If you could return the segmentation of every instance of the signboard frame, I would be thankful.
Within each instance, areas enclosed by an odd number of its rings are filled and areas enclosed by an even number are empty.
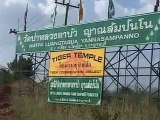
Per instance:
[[[85,103],[81,102],[82,103],[74,102],[64,102],[58,101],[60,102],[56,101],[53,101],[49,98],[50,94],[49,95],[50,89],[49,91],[50,87],[49,87],[51,79],[59,79],[57,78],[62,79],[67,79],[65,78],[70,79],[71,78],[72,79],[76,79],[75,77],[50,77],[49,81],[48,82],[48,101],[49,103],[64,104],[75,104],[88,105],[101,105],[102,104],[103,90],[104,77],[77,77],[77,79],[82,79],[86,80],[84,79],[97,79],[101,80],[101,86],[100,84],[101,87],[99,91],[100,95],[99,96],[99,101],[95,104],[94,103],[88,104],[84,102]]]
[[[102,69],[101,67],[102,73],[102,75],[87,75],[89,76],[85,75],[86,76],[82,75],[70,75],[72,76],[68,75],[64,75],[62,76],[69,77],[78,77],[76,76],[81,77],[103,77],[104,75],[105,60],[106,54],[106,48],[105,48],[101,47],[103,48],[98,48],[84,49],[68,50],[64,51],[55,51],[51,52],[54,54],[54,52],[58,52],[56,53],[63,52],[61,53],[66,52],[70,52],[79,51],[83,50],[81,51],[93,50],[93,51],[96,50],[101,50],[101,53],[103,51],[104,52],[102,56],[103,56],[103,59],[101,65],[102,63]],[[56,76],[58,75],[55,76],[51,75],[50,74],[51,69],[50,71],[51,68],[50,67],[52,67],[51,64],[51,59],[50,61],[49,66],[50,70],[49,68],[49,77],[61,77],[61,75]],[[51,53],[50,51],[50,55],[51,57]]]
[[[81,24],[82,25],[87,25],[95,23],[96,24],[102,22],[111,22],[115,20],[127,19],[131,18],[131,19],[135,17],[140,17],[152,15],[157,15],[159,18],[158,22],[157,20],[158,26],[158,32],[160,28],[159,29],[160,21],[160,12],[155,12],[157,13],[149,13],[136,15],[124,17],[122,17],[114,19],[99,21],[95,21],[87,23]],[[148,38],[148,36],[145,38],[144,39],[149,39],[148,41],[149,42],[135,43],[127,43],[126,41],[126,43],[122,45],[121,44],[119,45],[115,45],[117,44],[109,46],[108,45],[100,46],[90,47],[70,48],[72,49],[68,48],[67,49],[67,50],[80,49],[92,48],[107,47],[114,47],[119,46],[134,45],[139,44],[139,45],[143,44],[147,44],[158,43],[160,42],[160,40],[156,41],[154,41],[150,40],[151,37],[152,39],[152,35],[150,36]],[[16,52],[19,53],[30,53],[41,52],[56,51],[60,51],[64,49],[59,48],[61,49],[57,49],[57,48],[52,50],[52,48],[49,50],[44,50],[46,49],[34,51],[30,50],[32,51],[25,51],[25,49],[23,45],[22,47],[24,51],[18,52],[17,50],[18,46],[16,48]],[[66,27],[65,26],[61,27],[57,27],[53,29],[63,28],[61,29],[65,28],[64,29],[66,28],[67,30],[67,27],[71,27],[78,26],[79,24],[75,25],[70,25]],[[21,34],[29,32],[36,32],[36,30],[32,31],[20,32],[17,34]],[[51,30],[54,28],[48,28],[44,29],[40,29],[39,31],[44,30]],[[150,33],[146,33],[148,34],[152,34],[152,32]],[[140,26],[143,27],[145,26]],[[19,38],[18,36],[17,39]],[[154,25],[153,27],[155,27]],[[144,41],[146,40],[142,40]],[[18,42],[16,43],[18,44]],[[62,45],[61,47],[63,47]],[[158,35],[159,37],[159,34]]]

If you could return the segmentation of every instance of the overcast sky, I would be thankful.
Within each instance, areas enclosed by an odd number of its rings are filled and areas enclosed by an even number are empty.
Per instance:
[[[16,37],[14,34],[9,34],[9,29],[12,28],[18,29],[18,18],[19,20],[19,31],[23,30],[24,20],[24,15],[26,8],[26,4],[28,3],[29,4],[29,8],[27,22],[28,22],[27,26],[27,30],[39,29],[41,28],[48,27],[52,27],[51,18],[52,17],[50,17],[53,12],[55,6],[54,1],[55,0],[0,0],[0,65],[6,66],[7,63],[12,61],[15,57]],[[153,12],[154,6],[156,0],[113,0],[113,1],[115,5],[116,13],[115,18],[120,17],[144,13]],[[90,21],[94,21],[107,19],[107,11],[108,1],[110,0],[82,0],[84,9],[84,17],[82,21],[83,22],[85,23]],[[60,5],[57,6],[58,13],[56,21],[56,26],[64,26],[65,7]],[[77,24],[78,20],[78,9],[72,8],[69,11],[68,25],[69,24]],[[79,0],[71,0],[71,4],[76,5],[78,5]],[[60,2],[63,0],[59,0]],[[67,3],[68,0],[66,0]]]

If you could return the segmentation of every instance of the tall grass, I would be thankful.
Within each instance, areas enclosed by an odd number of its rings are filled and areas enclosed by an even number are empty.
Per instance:
[[[148,101],[148,97],[144,96],[134,95],[136,94],[129,95],[123,99],[112,99],[109,103],[104,100],[101,106],[97,106],[77,105],[57,104],[55,104],[47,103],[47,96],[46,91],[37,90],[34,94],[18,94],[14,93],[13,98],[13,107],[15,111],[15,113],[18,117],[18,120],[160,120],[160,109],[159,111],[157,107],[159,103],[151,102]]]

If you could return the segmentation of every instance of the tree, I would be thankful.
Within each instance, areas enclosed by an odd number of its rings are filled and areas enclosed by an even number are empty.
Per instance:
[[[34,74],[32,66],[33,64],[32,60],[29,58],[27,58],[27,59],[21,56],[20,55],[19,60],[14,59],[13,62],[8,63],[7,66],[8,64],[8,68],[14,75],[14,79],[19,79],[23,76],[26,77],[30,77]]]
[[[4,68],[0,68],[0,83],[7,83],[11,81],[12,81],[13,78],[12,75],[9,70],[8,70]]]

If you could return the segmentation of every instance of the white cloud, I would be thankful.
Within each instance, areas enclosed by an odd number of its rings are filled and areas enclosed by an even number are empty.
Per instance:
[[[22,31],[24,24],[24,14],[26,7],[26,3],[29,3],[28,21],[27,28],[32,30],[38,27],[41,28],[44,26],[47,26],[52,24],[50,20],[50,16],[53,11],[51,10],[55,8],[55,5],[54,0],[0,0],[0,11],[4,12],[0,12],[0,34],[1,32],[0,39],[0,53],[1,51],[0,58],[0,64],[5,64],[10,61],[14,58],[16,44],[15,39],[16,39],[14,35],[9,35],[9,29],[12,28],[17,28],[17,22],[18,18],[20,18],[20,22],[23,25],[19,24]],[[84,17],[83,21],[87,22],[92,20],[105,19],[107,18],[107,12],[108,0],[82,0],[83,3],[84,1],[84,14],[87,14]],[[140,4],[141,8],[133,8],[125,7],[120,4],[117,4],[115,0],[116,16],[114,17],[119,17],[148,12],[152,12],[154,7],[155,1],[156,0],[139,0],[141,1],[136,4]],[[63,5],[58,5],[58,10],[57,8],[58,13],[56,21],[57,26],[61,26],[64,24],[65,10],[66,9]],[[70,9],[69,14],[68,23],[73,24],[77,23],[78,19],[78,9]],[[71,4],[76,5],[76,7],[79,2],[79,0],[71,0]],[[63,0],[59,0],[60,2]]]
[[[146,4],[150,4],[155,3],[155,0],[140,0],[140,4],[142,5]]]
[[[38,5],[38,7],[44,15],[45,16],[50,19],[48,19],[48,24],[42,25],[45,27],[52,27],[51,18],[51,14],[53,14],[55,9],[56,5],[54,0],[45,0],[45,2],[41,3],[43,2],[39,2]],[[61,5],[57,4],[57,13],[56,22],[55,26],[60,26],[64,25],[65,16],[66,10],[66,6]],[[69,10],[68,17],[69,15],[68,20],[68,25],[70,24],[74,24],[76,20],[77,22],[78,20],[78,9],[73,9],[73,11],[71,7]],[[71,5],[78,6],[79,2],[79,0],[71,0],[70,3]],[[65,3],[68,3],[69,1],[70,0],[66,0]],[[62,2],[62,0],[57,0],[60,2]],[[85,13],[85,7],[84,9],[84,15]],[[83,0],[82,1],[83,3]],[[72,17],[73,16],[75,17]]]
[[[133,8],[125,7],[115,2],[113,3],[115,3],[115,7],[116,15],[113,17],[120,17],[127,16],[131,15],[140,14],[151,12],[153,12],[155,1],[151,0],[140,0],[141,7],[139,8]],[[100,1],[95,1],[95,9],[94,9],[96,14],[98,15],[100,19],[102,19],[106,18],[106,16],[108,13],[107,9],[108,5],[108,1],[107,4],[105,0],[98,0]]]
[[[108,1],[102,0],[98,0],[100,1],[95,1],[95,9],[94,10],[97,15],[98,15],[99,19],[103,19],[106,18],[107,14],[107,11]]]
[[[13,34],[9,34],[9,30],[12,28],[13,29],[17,29],[17,22],[19,17],[20,19],[20,30],[24,29],[23,28],[24,22],[24,13],[26,9],[26,3],[29,3],[29,14],[27,15],[31,16],[29,15],[33,16],[33,13],[30,11],[37,11],[35,12],[39,11],[31,6],[35,6],[32,4],[31,4],[30,0],[4,0],[2,1],[0,0],[0,11],[4,11],[2,12],[0,12],[0,34],[1,32],[0,39],[0,64],[6,66],[6,62],[7,63],[13,60],[15,55],[16,41],[16,36]]]
[[[56,4],[55,4],[54,0],[46,0],[46,1],[45,5],[44,3],[38,3],[38,7],[41,9],[43,14],[50,15],[54,12]],[[64,14],[65,12],[65,7],[58,5],[57,10],[59,15],[60,14]]]
[[[79,5],[80,0],[72,0],[70,1],[72,5],[76,5],[76,7],[78,3]],[[83,2],[84,0],[81,1]]]
[[[144,4],[148,2],[148,0],[140,0],[140,4]]]
[[[139,14],[140,13],[144,13],[153,12],[154,8],[154,7],[153,3],[149,3],[145,4],[142,8],[138,9],[136,13]]]
[[[25,0],[4,0],[4,5],[8,7],[14,4],[23,4],[28,2]]]
[[[50,11],[51,13],[53,10],[54,7],[55,9],[55,4],[53,0],[46,0],[46,3],[45,4],[41,3],[38,3],[38,7],[41,9],[44,14],[48,15]]]

